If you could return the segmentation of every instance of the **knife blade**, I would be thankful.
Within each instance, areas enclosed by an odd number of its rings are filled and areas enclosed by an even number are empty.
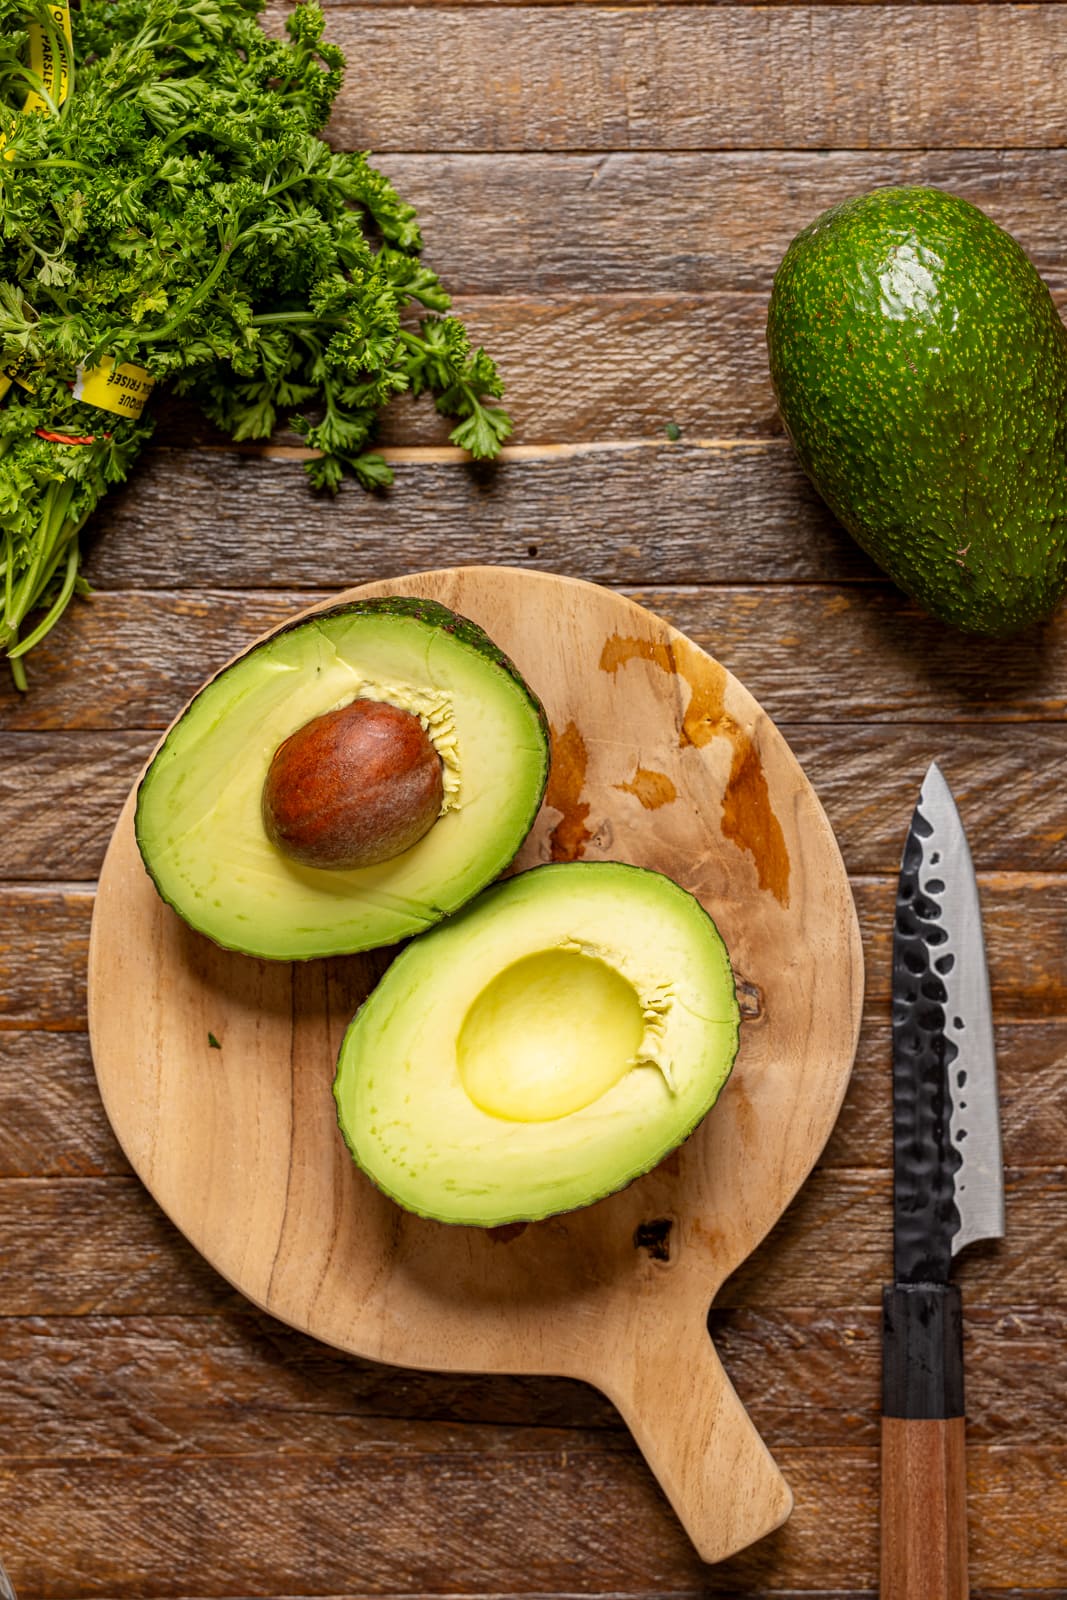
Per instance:
[[[893,943],[894,1280],[883,1296],[881,1600],[964,1600],[968,1592],[966,1530],[962,1305],[958,1287],[949,1280],[954,1257],[968,1244],[1004,1234],[1003,1176],[991,1002],[976,878],[962,822],[947,783],[935,761],[928,770],[908,829],[899,877]]]

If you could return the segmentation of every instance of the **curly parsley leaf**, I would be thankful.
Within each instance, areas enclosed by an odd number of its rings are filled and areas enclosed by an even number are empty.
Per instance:
[[[74,17],[74,91],[55,115],[21,114],[27,90],[27,21],[56,27],[43,0],[0,0],[0,390],[0,642],[24,687],[23,655],[54,623],[79,586],[77,535],[108,487],[123,480],[151,432],[151,420],[114,417],[74,399],[74,375],[107,359],[143,367],[162,385],[194,399],[212,423],[237,441],[265,438],[287,420],[319,454],[306,465],[312,487],[335,493],[347,475],[373,491],[391,483],[390,469],[372,447],[379,412],[398,392],[429,393],[442,413],[455,419],[452,440],[478,458],[492,457],[511,431],[495,366],[482,349],[474,350],[437,277],[420,259],[422,243],[414,210],[363,154],[334,151],[320,136],[344,76],[344,56],[326,38],[320,6],[298,3],[286,20],[284,38],[269,38],[259,23],[263,0],[84,0]]]

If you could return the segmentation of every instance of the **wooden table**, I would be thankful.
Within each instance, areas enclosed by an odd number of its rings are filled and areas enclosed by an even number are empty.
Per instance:
[[[321,503],[307,494],[296,449],[239,450],[190,434],[186,417],[168,411],[137,477],[97,519],[88,570],[96,589],[34,658],[29,696],[0,687],[0,993],[0,1550],[21,1598],[91,1596],[871,1596],[877,1587],[879,1296],[890,1262],[888,943],[898,852],[924,767],[936,755],[957,793],[980,875],[996,1011],[1008,1180],[1008,1239],[961,1264],[967,1331],[970,1544],[975,1596],[1067,1595],[1067,1258],[1067,745],[1067,615],[1008,645],[971,643],[922,618],[834,526],[801,478],[775,416],[762,336],[770,277],[790,237],[828,203],[882,182],[937,182],[979,203],[1019,238],[1067,302],[1067,20],[1063,8],[446,5],[332,7],[331,30],[351,56],[335,139],[372,150],[421,213],[430,258],[506,374],[516,441],[495,471],[465,466],[427,406],[396,405],[383,434],[398,468],[394,492]],[[796,1511],[782,1531],[720,1568],[701,1566],[609,1404],[573,1382],[411,1374],[335,1355],[244,1304],[175,1233],[123,1161],[97,1099],[85,1028],[85,955],[95,876],[122,798],[163,726],[202,679],[244,642],[310,599],[374,576],[468,562],[512,563],[577,575],[628,591],[687,631],[739,676],[781,725],[827,808],[851,873],[868,959],[866,1018],[851,1093],[823,1161],[782,1223],[721,1293],[711,1324],[729,1372],[795,1491]]]

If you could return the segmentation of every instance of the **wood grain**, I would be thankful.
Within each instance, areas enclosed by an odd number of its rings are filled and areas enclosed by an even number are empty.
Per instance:
[[[97,1593],[134,1598],[195,1593],[205,1551],[212,1552],[212,1590],[222,1596],[307,1593],[310,1572],[316,1594],[352,1595],[354,1573],[362,1593],[431,1596],[509,1590],[518,1570],[543,1589],[556,1573],[580,1572],[585,1593],[723,1595],[780,1593],[807,1581],[832,1590],[845,1582],[872,1589],[876,1581],[877,1450],[860,1448],[830,1451],[786,1450],[782,1457],[797,1488],[798,1512],[783,1529],[742,1556],[711,1570],[698,1563],[635,1453],[598,1449],[570,1451],[533,1433],[522,1450],[374,1448],[339,1455],[32,1462],[0,1466],[0,1544],[13,1551],[11,1576],[25,1592],[60,1600]],[[982,1587],[1053,1586],[1060,1580],[1062,1547],[1047,1512],[1038,1511],[1028,1529],[1015,1508],[1054,1503],[1067,1461],[1064,1450],[999,1452],[980,1448],[971,1453],[969,1492],[973,1578]],[[123,1566],[110,1566],[106,1548],[115,1528],[123,1529]],[[52,1509],[62,1499],[63,1525],[55,1526]]]
[[[258,454],[250,449],[153,447],[144,454],[129,485],[106,499],[87,543],[87,573],[100,588],[336,588],[365,570],[409,564],[407,571],[425,570],[433,561],[419,559],[444,542],[460,565],[487,560],[627,583],[649,582],[660,569],[674,582],[863,580],[877,577],[877,570],[835,526],[803,478],[785,439],[669,443],[660,430],[660,439],[531,450],[507,447],[496,465],[473,467],[454,452],[392,451],[397,487],[371,498],[349,484],[335,501],[312,495],[300,461],[285,453]],[[161,536],[169,522],[175,538]]]
[[[509,448],[497,465],[476,468],[457,459],[393,455],[397,487],[371,499],[349,484],[335,502],[312,496],[300,461],[281,456],[262,458],[248,451],[154,448],[147,451],[130,484],[107,499],[93,525],[86,570],[94,586],[106,589],[334,589],[372,575],[429,569],[445,549],[457,565],[486,561],[533,567],[615,584],[872,580],[878,572],[833,522],[808,486],[785,439],[669,443],[662,409],[652,441],[530,451]]]
[[[977,205],[1017,238],[1046,280],[1061,292],[1066,285],[1062,230],[1055,204],[1067,185],[1067,156],[1062,150],[910,149],[818,150],[645,151],[592,154],[385,154],[378,163],[419,213],[428,258],[456,296],[543,295],[697,295],[744,290],[765,294],[791,238],[830,205],[882,185],[927,184],[948,189]],[[520,211],[513,203],[520,186],[526,200]]]
[[[974,644],[922,615],[891,586],[752,584],[714,588],[641,588],[624,591],[683,631],[751,688],[777,723],[821,725],[967,722],[977,729],[1022,722],[1062,725],[1067,711],[1067,609],[1018,640]],[[323,592],[205,590],[170,593],[103,592],[73,606],[35,654],[32,691],[23,697],[0,677],[0,729],[44,731],[165,728],[184,703],[230,656],[313,600],[328,598]],[[1042,824],[1050,834],[1060,826],[1055,813]],[[808,637],[819,640],[817,653],[802,646]],[[1016,734],[1002,729],[996,737],[1009,744]],[[913,772],[916,787],[929,757]]]
[[[906,1419],[886,1416],[882,1420],[880,1517],[881,1525],[880,1600],[968,1600],[965,1426],[962,1416],[945,1419]]]
[[[90,887],[47,888],[8,886],[0,888],[0,1030],[33,1026],[66,1031],[82,1031],[86,1018],[84,968],[93,898]],[[1067,934],[1067,883],[1062,874],[994,874],[979,876],[996,1014],[1001,1022],[1032,1022],[1067,1017],[1067,976],[1063,971],[1062,952]],[[862,928],[867,964],[866,1016],[884,1020],[889,998],[890,949],[895,880],[855,878],[851,881]]]
[[[36,1028],[28,1032],[0,1030],[0,1100],[6,1111],[0,1126],[0,1178],[95,1177],[126,1175],[130,1172],[99,1103],[86,1035],[79,1032],[49,1032]],[[1057,1166],[1067,1145],[1067,1020],[1040,1020],[996,1026],[996,1040],[1003,1140],[1009,1164],[1016,1168]],[[861,1031],[857,1059],[838,1121],[819,1162],[823,1168],[887,1167],[890,1148],[890,1089],[888,1012],[873,1007]]]
[[[0,1317],[0,1379],[5,1397],[5,1454],[39,1460],[108,1454],[129,1457],[351,1453],[375,1444],[397,1446],[429,1441],[459,1449],[469,1427],[471,1449],[510,1447],[522,1427],[572,1433],[576,1448],[631,1449],[619,1413],[593,1387],[567,1379],[428,1373],[349,1358],[244,1305],[202,1314]],[[828,1449],[878,1443],[881,1317],[878,1307],[726,1309],[712,1311],[711,1331],[731,1380],[775,1453],[784,1448]],[[965,1318],[969,1444],[1044,1448],[1055,1437],[1067,1396],[1067,1377],[1061,1365],[1050,1373],[1043,1352],[1067,1335],[1067,1307],[1011,1309],[968,1306]],[[135,1383],[137,1404],[124,1403]]]
[[[0,1287],[7,1316],[33,1316],[202,1314],[237,1304],[234,1291],[186,1245],[173,1243],[173,1229],[134,1180],[112,1177],[99,1179],[0,1180],[0,1225],[8,1248],[0,1266]],[[816,1169],[782,1222],[718,1292],[717,1308],[769,1310],[780,1306],[875,1308],[891,1272],[891,1173],[884,1169]],[[960,1279],[967,1309],[1062,1306],[1067,1297],[1067,1269],[1061,1242],[1067,1222],[1067,1172],[1060,1168],[1007,1170],[1008,1240],[997,1249],[977,1247],[962,1261]],[[674,1261],[697,1272],[708,1243],[699,1232],[675,1233]],[[702,1273],[701,1280],[709,1300],[714,1279]],[[634,1250],[635,1271],[645,1272],[645,1261]],[[847,1282],[840,1267],[843,1249],[849,1262]]]
[[[1067,117],[1058,88],[1067,55],[1067,41],[1058,7],[992,9],[986,6],[870,7],[787,7],[782,9],[572,8],[369,9],[345,6],[331,11],[331,35],[356,58],[375,60],[376,70],[351,81],[334,109],[333,135],[350,149],[455,151],[688,149],[1038,147],[1067,143]],[[442,81],[449,84],[447,96],[427,90]],[[871,63],[877,61],[877,92],[872,94]]]
[[[668,422],[695,437],[772,436],[780,430],[765,354],[767,294],[657,295],[629,293],[613,296],[587,293],[576,297],[490,298],[457,297],[454,303],[473,340],[491,351],[505,379],[507,407],[516,424],[515,442],[526,446],[594,439],[609,441],[661,436]],[[450,425],[425,403],[400,396],[382,419],[378,437],[388,445],[445,444]],[[671,351],[669,388],[665,382],[664,353]]]

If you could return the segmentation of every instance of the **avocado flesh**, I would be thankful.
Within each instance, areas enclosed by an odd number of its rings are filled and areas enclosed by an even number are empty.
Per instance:
[[[775,278],[768,318],[770,369],[781,413],[803,467],[838,519],[891,578],[929,613],[967,632],[1005,636],[1051,614],[1067,585],[1067,335],[1047,288],[1019,245],[976,207],[941,190],[913,187],[880,189],[835,206],[810,225],[791,243]]]
[[[269,959],[301,959],[373,948],[419,933],[477,893],[510,862],[538,810],[548,770],[548,741],[541,707],[509,662],[474,625],[429,602],[373,601],[344,606],[284,629],[225,669],[197,696],[170,732],[140,785],[136,814],[137,843],[158,890],[187,922],[223,946]],[[277,745],[314,717],[360,696],[386,699],[423,714],[445,765],[445,809],[424,837],[400,856],[372,867],[343,871],[303,867],[286,856],[266,835],[261,804],[263,781]]]
[[[729,956],[713,921],[691,895],[659,873],[614,863],[566,863],[534,868],[487,890],[467,908],[403,950],[353,1020],[342,1044],[334,1087],[340,1126],[354,1159],[377,1186],[410,1211],[446,1222],[487,1226],[539,1218],[583,1206],[627,1185],[684,1141],[711,1108],[731,1070],[738,1044],[739,1017]]]

